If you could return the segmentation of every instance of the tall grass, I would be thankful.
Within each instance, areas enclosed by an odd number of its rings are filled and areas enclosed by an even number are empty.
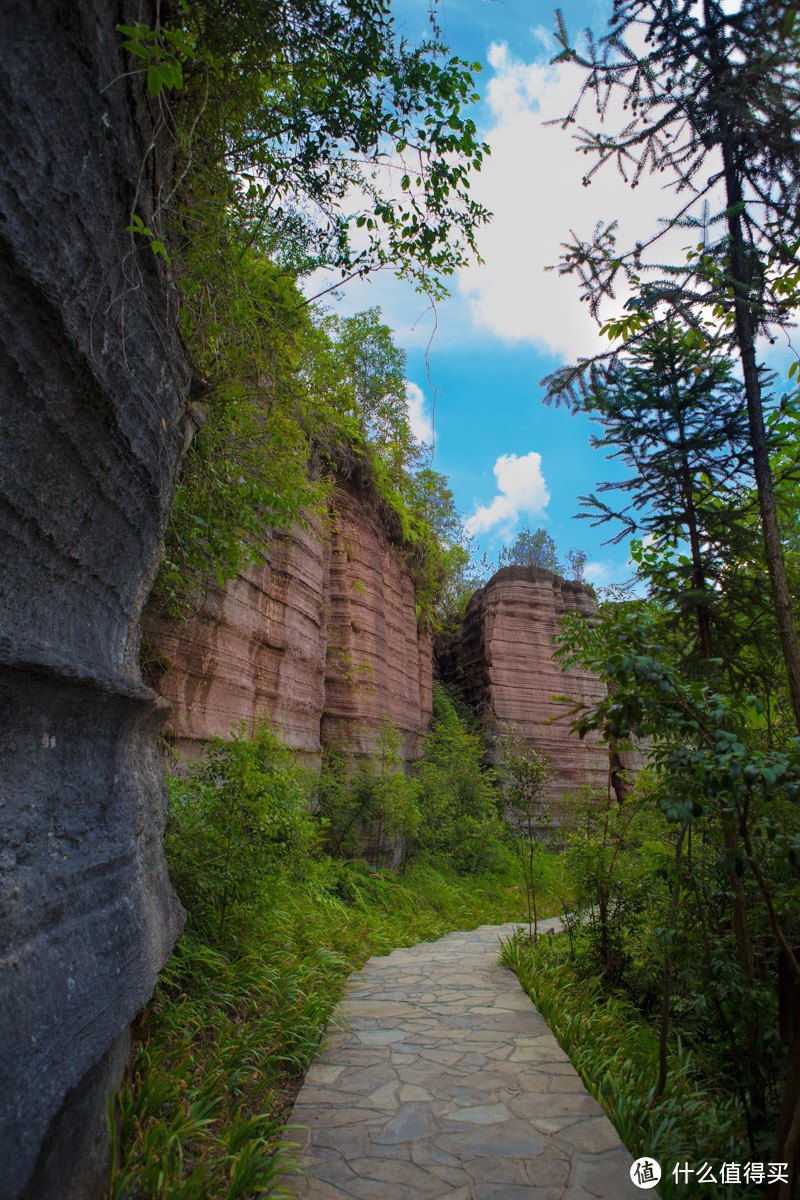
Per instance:
[[[257,899],[248,906],[246,922],[234,908],[224,945],[212,945],[215,922],[192,919],[135,1030],[138,1048],[129,1083],[116,1100],[114,1117],[119,1128],[110,1200],[221,1200],[283,1194],[279,1180],[291,1161],[291,1149],[281,1135],[286,1113],[308,1064],[319,1047],[325,1021],[341,994],[346,976],[369,956],[440,936],[451,930],[519,919],[524,903],[522,880],[514,874],[470,879],[419,863],[399,877],[360,864],[308,859],[303,865],[276,865]]]
[[[323,849],[331,824],[313,803],[321,787],[265,722],[252,729],[240,725],[227,740],[213,740],[205,762],[184,779],[171,781],[166,847],[173,882],[189,914],[186,930],[135,1030],[137,1052],[129,1082],[115,1101],[109,1124],[114,1138],[114,1167],[108,1200],[236,1200],[282,1193],[281,1178],[291,1163],[291,1149],[280,1131],[348,974],[372,955],[434,938],[452,930],[520,920],[525,905],[522,871],[508,848],[497,837],[502,828],[490,805],[477,803],[473,774],[481,771],[475,746],[440,699],[441,722],[447,737],[435,725],[427,772],[418,790],[423,836],[410,843],[417,857],[398,876],[362,862],[330,857]],[[539,889],[544,912],[557,912],[561,872],[550,856],[540,851]],[[375,782],[372,769],[342,769],[338,778],[327,765],[326,787],[336,784],[344,806],[358,789]],[[465,859],[461,824],[471,815],[470,831],[485,844]],[[425,837],[425,820],[449,812],[453,818],[437,838]],[[491,785],[482,781],[477,800],[487,801]]]
[[[653,1100],[658,1073],[658,1031],[623,994],[607,990],[597,979],[580,978],[571,962],[564,936],[540,938],[534,947],[515,937],[503,943],[502,959],[515,973],[579,1073],[588,1091],[599,1101],[634,1158],[647,1154],[660,1162],[663,1174],[657,1193],[665,1200],[681,1197],[763,1197],[762,1192],[732,1185],[699,1184],[694,1180],[678,1185],[672,1172],[676,1163],[698,1166],[702,1163],[742,1162],[751,1156],[742,1150],[746,1140],[735,1100],[712,1079],[699,1079],[691,1057],[677,1036],[672,1043],[666,1088],[659,1102]]]

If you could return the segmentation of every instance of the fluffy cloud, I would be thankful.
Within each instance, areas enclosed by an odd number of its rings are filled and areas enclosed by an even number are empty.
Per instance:
[[[417,441],[431,447],[434,441],[434,431],[431,417],[428,413],[424,396],[420,387],[416,383],[406,380],[406,388],[409,422],[413,434]]]
[[[535,451],[519,457],[515,454],[501,455],[495,463],[494,472],[497,482],[497,494],[488,505],[477,507],[475,513],[465,522],[468,533],[475,534],[488,531],[502,525],[512,526],[523,513],[541,516],[549,501],[550,495],[541,470],[541,455]]]
[[[458,282],[460,293],[470,301],[474,324],[509,342],[528,340],[566,359],[598,349],[597,327],[580,298],[576,279],[544,271],[559,258],[561,243],[568,240],[570,231],[587,238],[598,221],[618,220],[625,245],[653,235],[659,215],[669,215],[676,207],[675,196],[664,189],[665,175],[644,176],[634,192],[609,163],[584,188],[581,181],[591,161],[578,153],[569,132],[543,122],[563,117],[573,105],[582,78],[569,64],[549,65],[522,62],[504,45],[492,44],[488,60],[494,71],[486,95],[494,120],[492,129],[482,130],[493,151],[472,186],[473,196],[494,212],[494,221],[480,233],[479,243],[484,265],[461,270]],[[669,255],[682,257],[682,247],[696,240],[687,230],[669,233]],[[627,297],[621,293],[608,311],[617,313]],[[654,249],[656,261],[665,261],[663,240]],[[583,118],[590,124],[592,115],[587,103]],[[608,128],[614,130],[617,116],[611,112]]]
[[[619,576],[621,570],[627,570],[627,566],[622,568],[612,560],[588,561],[584,569],[584,578],[588,582],[600,585],[605,584]]]

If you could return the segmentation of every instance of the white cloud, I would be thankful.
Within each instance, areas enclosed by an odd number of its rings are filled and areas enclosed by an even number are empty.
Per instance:
[[[530,33],[540,45],[550,59],[559,49],[552,29],[543,25],[535,25],[530,27]]]
[[[519,457],[515,454],[502,455],[497,459],[493,469],[497,482],[498,493],[488,505],[479,506],[465,524],[470,535],[485,532],[500,525],[513,525],[522,513],[541,516],[549,501],[550,495],[541,470],[541,455],[536,451]]]
[[[552,66],[517,59],[506,45],[492,44],[488,61],[494,70],[486,95],[495,125],[484,134],[493,151],[472,186],[473,196],[494,212],[494,221],[479,233],[479,247],[486,264],[461,270],[458,282],[460,293],[470,301],[474,323],[508,342],[528,340],[564,358],[595,352],[599,345],[596,326],[585,304],[580,302],[577,280],[543,270],[558,260],[561,244],[569,239],[570,230],[587,239],[598,221],[620,220],[620,245],[652,237],[661,215],[669,215],[677,206],[674,194],[665,190],[666,175],[644,176],[634,192],[609,162],[585,188],[581,182],[592,161],[579,154],[569,131],[542,122],[563,117],[571,109],[581,82],[581,74],[568,64]],[[697,239],[689,230],[679,230],[669,235],[669,255],[682,262],[682,248]],[[619,312],[628,294],[621,294],[609,304],[609,315]],[[612,132],[625,114],[610,111],[608,127]],[[663,239],[653,250],[655,261],[665,261]],[[578,116],[591,124],[589,104]]]
[[[584,569],[584,577],[586,581],[596,584],[604,584],[619,575],[620,571],[619,565],[610,560],[602,561],[591,561],[587,563]]]
[[[634,566],[629,559],[627,563],[622,563],[609,559],[588,562],[583,573],[585,581],[593,584],[602,590],[606,588],[622,588],[632,596],[646,596],[646,588],[637,578]]]
[[[427,411],[425,398],[421,389],[418,385],[406,379],[406,388],[409,422],[413,434],[417,441],[427,446],[431,446],[434,442],[434,431],[431,417]]]

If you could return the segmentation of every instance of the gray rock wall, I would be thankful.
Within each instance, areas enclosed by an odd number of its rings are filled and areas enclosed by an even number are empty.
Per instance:
[[[104,1181],[103,1101],[122,1067],[128,1024],[147,999],[181,927],[182,912],[169,884],[162,849],[165,794],[154,746],[163,706],[138,676],[138,619],[156,568],[182,441],[188,370],[175,329],[164,266],[123,232],[137,196],[142,216],[170,169],[168,148],[154,147],[151,105],[117,49],[116,23],[126,19],[153,20],[150,8],[89,0],[5,0],[0,48],[0,547],[0,1197],[83,1199],[99,1193]]]

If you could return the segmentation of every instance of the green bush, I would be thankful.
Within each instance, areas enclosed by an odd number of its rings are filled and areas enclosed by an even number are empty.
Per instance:
[[[735,933],[731,925],[731,860],[720,854],[721,834],[716,813],[704,814],[686,835],[663,815],[665,778],[643,769],[627,802],[602,804],[583,798],[572,803],[564,862],[571,881],[573,899],[559,960],[536,960],[536,1001],[557,1011],[567,995],[569,1012],[574,1010],[573,997],[587,997],[610,1014],[627,1012],[636,1028],[644,1022],[651,1036],[635,1035],[641,1071],[626,1052],[614,1060],[615,1107],[608,1109],[630,1149],[663,1156],[662,1142],[683,1157],[709,1156],[715,1144],[722,1155],[729,1138],[737,1152],[746,1147],[752,1158],[769,1158],[786,1053],[776,1036],[777,1006],[763,957],[752,975],[738,958]],[[592,1024],[574,1028],[574,1042],[588,1080],[601,1056],[594,1043],[601,1022],[598,1015]],[[740,884],[750,915],[753,935],[762,938],[753,886],[745,875]],[[700,1122],[694,1142],[691,1128],[705,1102],[712,1122],[721,1113],[717,1132]],[[596,1074],[592,1086],[599,1088],[603,1080]],[[614,1112],[628,1114],[620,1124]]]
[[[574,930],[573,948],[582,947],[582,962],[589,973],[600,970],[610,981],[618,984],[628,979],[633,960],[638,956],[640,968],[645,969],[653,962],[657,971],[660,957],[653,959],[644,928],[666,924],[672,880],[671,865],[675,850],[668,840],[670,833],[663,818],[652,807],[656,782],[646,769],[642,771],[630,796],[622,805],[611,799],[601,802],[588,793],[564,802],[567,825],[564,861],[572,883],[572,910],[568,924],[571,936]]]
[[[377,741],[377,753],[372,759],[358,761],[343,747],[329,747],[324,752],[322,769],[317,786],[317,816],[324,825],[327,846],[334,856],[349,858],[367,857],[379,866],[393,856],[394,850],[415,834],[420,820],[417,804],[417,781],[403,771],[399,751],[401,735],[388,719],[384,719]]]
[[[666,1165],[681,1161],[741,1161],[746,1139],[736,1101],[723,1077],[704,1077],[678,1037],[670,1046],[670,1068],[667,1085],[659,1101],[653,1098],[658,1074],[658,1031],[649,1020],[644,1020],[626,995],[605,988],[599,979],[585,980],[576,974],[567,937],[542,938],[532,947],[524,939],[511,939],[503,945],[503,960],[516,974],[576,1068],[590,1093],[600,1102],[633,1156],[650,1155]],[[658,1190],[664,1200],[680,1196],[716,1196],[717,1188],[691,1183],[689,1189],[678,1187],[667,1169]],[[744,1190],[726,1188],[726,1193],[744,1195]]]
[[[478,729],[471,726],[463,710],[459,712],[453,694],[438,684],[434,690],[432,729],[426,740],[417,776],[420,819],[413,850],[432,862],[447,864],[462,875],[508,869],[508,855],[502,843],[503,829],[498,810],[500,795],[494,773],[483,767],[484,745]]]
[[[325,1024],[350,972],[370,956],[438,937],[449,931],[520,919],[523,909],[522,880],[499,851],[502,873],[464,875],[439,862],[409,861],[400,875],[323,853],[322,843],[338,819],[341,844],[348,840],[347,813],[358,812],[409,838],[420,828],[416,781],[397,771],[397,732],[385,725],[377,759],[354,772],[329,759],[320,785],[265,723],[251,733],[240,725],[229,742],[213,742],[206,763],[195,767],[186,781],[171,780],[167,851],[172,879],[188,912],[187,927],[151,1001],[134,1028],[136,1052],[130,1078],[113,1103],[109,1124],[118,1130],[109,1200],[203,1200],[279,1193],[281,1174],[291,1166],[291,1136],[281,1132],[300,1077],[319,1047]],[[465,742],[454,726],[434,740],[428,764],[446,764],[449,745],[454,780],[459,748],[470,748],[461,803],[471,796],[477,831],[496,830],[489,782],[480,807],[466,785],[474,766],[479,772],[478,741],[473,733]]]
[[[252,907],[230,906],[222,943],[217,937],[218,923],[206,919],[184,890],[180,894],[190,911],[187,928],[134,1032],[138,1049],[129,1081],[114,1103],[111,1119],[120,1128],[109,1200],[201,1200],[270,1194],[291,1162],[291,1132],[281,1133],[299,1079],[318,1049],[324,1026],[349,974],[372,954],[386,954],[396,947],[434,939],[449,931],[515,919],[521,915],[521,891],[489,877],[467,878],[422,864],[411,866],[401,877],[372,870],[366,863],[306,857],[272,862]],[[198,854],[192,894],[207,894],[210,854]],[[179,861],[182,884],[191,878],[188,841]],[[173,854],[183,828],[178,817],[173,822]],[[205,849],[200,837],[191,841],[195,851]],[[210,923],[214,946],[204,932]]]
[[[314,780],[272,729],[263,722],[250,729],[244,721],[233,729],[230,740],[214,739],[209,745],[205,763],[192,769],[187,780],[172,780],[166,846],[174,882],[198,924],[222,937],[226,919],[234,906],[240,915],[262,903],[264,887],[276,867],[317,855],[321,830],[310,811]]]
[[[549,758],[523,739],[514,727],[501,728],[497,741],[501,756],[498,772],[503,790],[503,812],[506,836],[519,862],[525,880],[529,941],[534,942],[538,935],[538,891],[546,870],[546,859],[542,843],[549,833],[552,820],[551,808],[544,796],[545,789],[554,776]]]

